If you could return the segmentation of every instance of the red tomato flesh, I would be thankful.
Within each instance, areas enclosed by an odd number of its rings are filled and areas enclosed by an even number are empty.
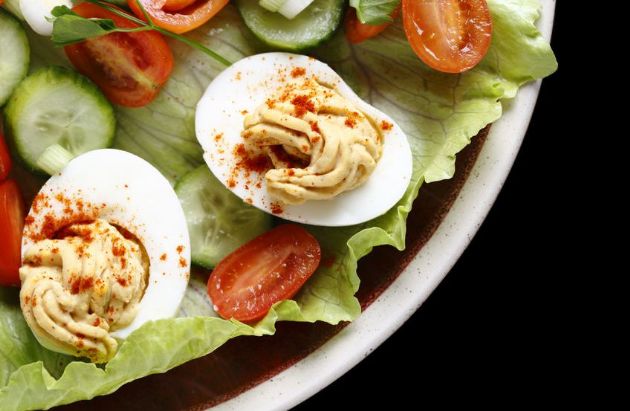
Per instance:
[[[11,158],[9,152],[7,145],[1,130],[0,131],[0,182],[4,181],[7,177],[10,171],[12,164]]]
[[[346,37],[350,43],[356,44],[376,36],[382,32],[393,23],[390,22],[378,25],[365,24],[360,21],[357,16],[355,8],[349,8],[345,18],[344,25]],[[397,7],[392,14],[392,18],[396,18],[400,12],[400,7]]]
[[[138,3],[139,2],[155,24],[156,25],[172,32],[180,34],[196,29],[208,21],[222,9],[230,0],[196,0],[186,7],[174,11],[173,8],[177,1],[178,5],[175,8],[179,7],[186,0],[127,0],[130,8],[140,19],[146,19]]]
[[[0,183],[0,286],[20,286],[19,271],[21,260],[21,243],[22,231],[24,223],[24,206],[20,191],[14,180],[7,180]]]
[[[147,31],[134,33],[114,33],[65,47],[66,54],[77,70],[95,82],[112,103],[129,107],[141,107],[152,101],[168,78],[173,68],[173,57],[169,47],[161,35],[156,32]],[[104,18],[113,20],[118,27],[133,28],[138,26],[134,23],[94,4],[84,2],[72,8],[76,13],[85,18]]]
[[[471,69],[480,62],[487,52],[491,43],[492,29],[492,21],[488,6],[485,0],[403,0],[402,5],[404,29],[410,44],[414,51],[424,63],[437,70],[450,73],[459,73]]]
[[[240,321],[249,322],[263,318],[276,302],[292,297],[315,271],[319,265],[321,258],[321,251],[318,241],[302,227],[297,225],[288,224],[276,227],[239,248],[220,262],[213,271],[208,282],[208,293],[218,314],[225,319],[233,318]]]
[[[162,6],[162,10],[169,12],[173,12],[181,10],[193,4],[196,0],[166,0],[163,7]]]

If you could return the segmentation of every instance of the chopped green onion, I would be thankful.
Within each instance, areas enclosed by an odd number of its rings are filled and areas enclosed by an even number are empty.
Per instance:
[[[277,12],[281,6],[285,4],[288,0],[260,0],[259,3],[260,6],[272,12]]]
[[[270,11],[280,13],[288,19],[292,19],[295,17],[310,5],[314,0],[260,0],[259,5],[264,8]]]
[[[36,162],[37,166],[50,175],[53,175],[60,172],[74,157],[74,155],[58,144],[54,144],[45,149]]]

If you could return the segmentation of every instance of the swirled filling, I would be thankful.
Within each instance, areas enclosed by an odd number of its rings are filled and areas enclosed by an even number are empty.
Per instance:
[[[245,129],[242,134],[249,152],[266,154],[272,161],[274,168],[266,172],[265,177],[268,192],[284,204],[299,204],[309,200],[326,200],[353,189],[364,183],[373,171],[382,153],[383,138],[379,130],[368,117],[333,89],[310,78],[297,83],[289,83],[274,96],[270,98],[253,113],[246,116],[244,122]]]
[[[60,239],[46,239],[37,242],[25,252],[23,266],[19,269],[22,285],[20,293],[21,308],[28,324],[42,345],[56,351],[87,358],[96,363],[108,362],[116,352],[119,343],[109,333],[130,324],[136,316],[147,282],[149,264],[145,253],[137,242],[124,236],[117,228],[102,219],[89,223],[73,224],[62,230]]]

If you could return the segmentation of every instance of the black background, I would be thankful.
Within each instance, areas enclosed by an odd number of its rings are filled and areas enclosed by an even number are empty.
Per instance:
[[[562,65],[569,48],[569,33],[563,30],[569,19],[566,13],[571,2],[557,2],[552,45],[559,63],[559,71],[544,81],[536,108],[521,150],[505,185],[490,213],[470,245],[453,269],[420,309],[391,337],[367,358],[334,383],[295,409],[301,410],[349,407],[356,409],[375,406],[385,400],[388,409],[413,408],[429,399],[447,401],[479,398],[496,400],[507,394],[518,404],[555,390],[559,372],[566,372],[563,347],[554,337],[562,333],[565,326],[562,307],[558,307],[558,291],[553,285],[563,263],[558,254],[564,226],[566,186],[562,183],[576,177],[559,165],[563,155],[564,135],[558,132],[558,122],[575,123],[579,118],[560,118],[559,107],[568,103],[565,93],[570,87]]]

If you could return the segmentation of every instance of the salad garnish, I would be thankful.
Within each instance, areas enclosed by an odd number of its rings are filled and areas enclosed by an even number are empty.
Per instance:
[[[0,55],[2,56],[0,60],[0,108],[4,105],[11,96],[14,90],[27,74],[29,68],[30,58],[30,48],[28,38],[21,24],[9,13],[0,8],[0,38],[2,38],[2,42],[0,42]]]
[[[286,12],[308,5],[291,19],[263,8],[257,0],[234,0],[206,25],[180,40],[179,35],[190,27],[176,16],[208,16],[225,5],[225,0],[93,0],[72,2],[68,0],[5,0],[0,15],[0,100],[9,150],[0,146],[0,409],[43,409],[111,393],[130,381],[167,370],[208,354],[236,336],[273,335],[278,321],[338,323],[356,320],[365,301],[359,291],[358,260],[382,244],[404,249],[407,218],[423,184],[453,177],[455,157],[479,131],[502,116],[503,100],[512,98],[525,82],[547,76],[557,68],[550,45],[536,29],[539,0],[487,0],[496,22],[489,57],[467,72],[467,51],[480,59],[485,51],[476,33],[489,42],[489,26],[474,18],[487,2],[470,0],[377,1],[315,0],[270,0]],[[257,204],[257,194],[268,194],[263,173],[274,167],[269,157],[242,157],[244,121],[288,82],[312,77],[350,101],[383,135],[382,153],[366,183],[331,199],[294,205],[260,196],[267,204]],[[98,279],[117,288],[109,305],[118,305],[125,290],[139,311],[129,326],[108,316],[109,304],[80,311],[73,303],[98,297]],[[423,64],[409,44],[403,24],[390,24],[398,5],[404,17],[422,16],[420,42],[444,64]],[[64,349],[33,334],[24,316],[51,306],[47,313],[62,321],[53,324],[69,343]],[[59,10],[58,46],[79,50],[84,62],[113,84],[101,84],[74,60],[75,70],[50,42],[52,4],[68,6]],[[20,299],[18,271],[23,264],[33,274],[49,270],[63,280],[44,293],[30,293],[40,285],[25,286]],[[139,302],[126,267],[148,257],[149,279]],[[312,113],[309,99],[290,99],[289,119],[306,119]],[[139,109],[109,91],[110,85],[123,92],[156,98]],[[339,28],[347,13],[364,35],[350,44]],[[55,306],[88,319],[89,333],[75,328]],[[358,130],[359,119],[328,114],[344,130]],[[81,350],[95,347],[103,332],[117,341],[99,353]],[[292,157],[286,173],[290,180],[309,165]],[[151,37],[167,47],[152,60],[150,45],[138,39]],[[274,143],[269,152],[282,158],[297,148]],[[104,277],[90,275],[95,260],[84,253],[101,256]],[[308,119],[306,132],[325,133],[323,122]],[[186,46],[194,40],[226,60],[222,62],[204,50]],[[28,199],[39,190],[25,218],[21,190]],[[69,255],[65,262],[51,261],[56,249]],[[225,175],[216,174],[213,163],[225,163]],[[111,234],[96,239],[96,224]],[[282,225],[294,215],[302,225]],[[85,356],[104,365],[78,360],[74,355]],[[402,152],[390,144],[397,142],[409,145]],[[440,20],[451,29],[442,37]],[[44,186],[42,171],[53,175]],[[31,280],[44,277],[24,275],[24,285]],[[99,11],[81,14],[78,6]],[[301,56],[276,50],[300,51]],[[353,204],[339,201],[354,197]],[[435,36],[421,37],[433,29]]]
[[[198,0],[187,4],[190,0],[127,0],[128,5],[137,16],[153,22],[158,26],[165,29],[170,32],[179,34],[188,32],[197,28],[208,21],[227,5],[229,0]]]
[[[367,0],[351,0],[350,4],[353,8],[347,13],[345,21],[345,31],[347,39],[354,45],[378,35],[386,29],[401,12],[406,36],[410,45],[418,57],[431,68],[445,73],[460,73],[475,67],[483,58],[489,49],[492,33],[492,20],[486,0],[401,0],[386,2]]]
[[[64,156],[72,158],[91,150],[108,147],[112,144],[116,131],[116,124],[114,108],[97,87],[89,80],[72,70],[60,67],[52,66],[36,70],[20,83],[9,100],[4,110],[8,135],[11,139],[14,151],[28,168],[39,173],[43,172],[54,173],[56,168],[65,166]],[[44,154],[48,148],[57,144],[65,151],[65,155],[58,150]],[[81,110],[77,110],[71,104],[77,101],[81,101]]]
[[[21,193],[16,181],[12,179],[8,179],[4,180],[0,179],[0,227],[2,227],[2,232],[0,236],[0,286],[19,286],[20,282],[18,271],[20,264],[20,241],[22,229],[24,222],[24,205]],[[1,158],[3,149],[0,145],[0,156]]]
[[[174,60],[170,47],[161,34],[153,30],[140,32],[116,32],[64,46],[65,54],[76,69],[96,83],[112,103],[128,107],[143,107],[155,99],[164,85],[168,80],[173,70]],[[82,3],[73,7],[72,11],[81,17],[112,20],[116,27],[134,30],[138,25],[94,4]]]
[[[293,297],[319,266],[321,259],[320,243],[303,227],[291,224],[285,224],[276,227],[239,248],[220,262],[211,273],[208,283],[208,292],[216,312],[226,319],[234,318],[240,321],[250,322],[262,319],[276,303]]]
[[[186,216],[191,244],[191,254],[192,262],[198,266],[207,269],[212,269],[226,256],[242,245],[272,228],[272,217],[267,213],[253,207],[240,199],[224,188],[222,184],[211,172],[207,166],[203,164],[182,177],[175,186],[175,190]]]
[[[404,29],[409,43],[416,54],[425,64],[438,71],[449,73],[460,73],[471,69],[477,65],[486,54],[490,46],[492,35],[492,18],[486,0],[402,0],[402,12]]]
[[[10,170],[12,166],[12,160],[1,129],[0,130],[0,181],[4,181],[8,176]]]
[[[330,39],[337,31],[347,7],[347,0],[315,0],[307,7],[291,19],[286,18],[283,14],[270,11],[262,6],[255,0],[236,0],[235,3],[245,24],[257,39],[273,50],[280,50],[296,52],[303,52],[314,48]]]
[[[83,18],[66,6],[57,6],[51,11],[54,17],[52,39],[53,43],[60,47],[69,45],[113,33],[131,33],[147,31],[155,31],[165,36],[173,38],[204,53],[218,62],[227,66],[232,64],[229,60],[198,42],[159,26],[149,14],[140,0],[129,0],[136,3],[146,21],[132,15],[103,1],[97,0],[85,0],[85,3],[90,3],[102,8],[137,25],[136,29],[117,26],[112,19],[100,18]]]

